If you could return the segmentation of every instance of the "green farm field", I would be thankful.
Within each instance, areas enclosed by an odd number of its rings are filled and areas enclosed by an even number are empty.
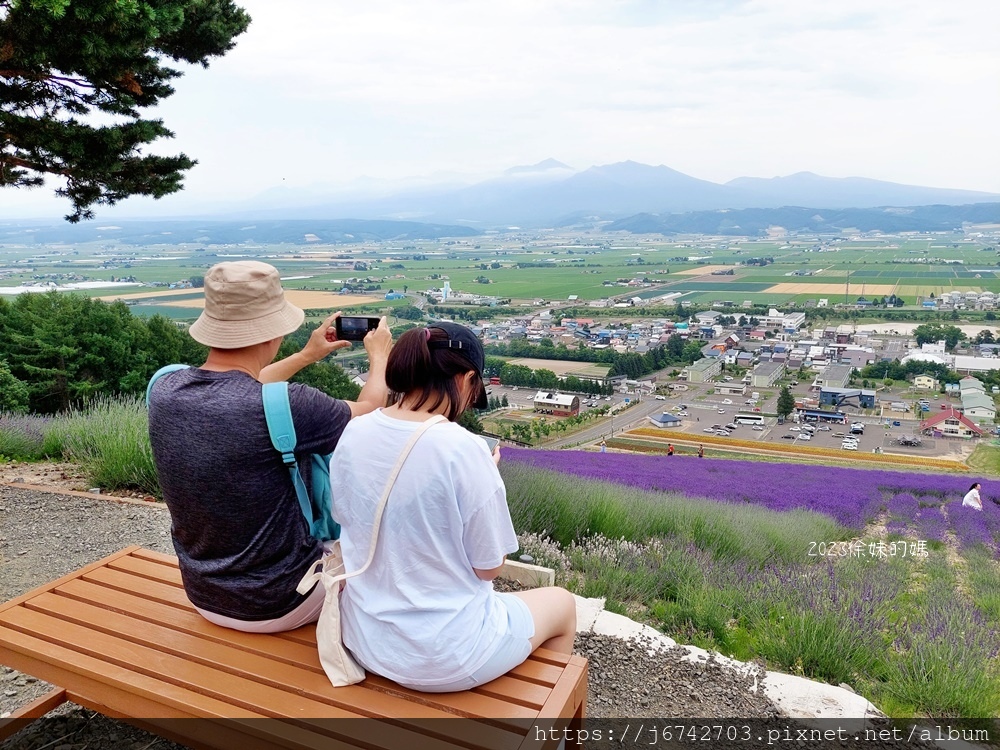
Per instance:
[[[363,283],[377,287],[372,296],[382,297],[388,290],[419,292],[441,287],[446,280],[453,291],[513,300],[515,305],[543,299],[553,303],[637,296],[648,298],[670,293],[700,304],[726,301],[781,306],[826,298],[832,304],[861,296],[881,296],[894,289],[910,305],[918,305],[921,298],[947,291],[987,290],[1000,292],[1000,269],[996,248],[982,239],[970,239],[961,234],[853,239],[846,237],[794,237],[775,239],[680,237],[518,232],[457,241],[438,240],[370,242],[322,247],[298,245],[198,247],[159,244],[141,247],[93,243],[75,246],[61,245],[3,244],[0,253],[0,288],[51,281],[58,284],[128,278],[147,284],[166,284],[201,275],[217,261],[256,258],[277,266],[288,288],[306,291],[339,291],[347,279],[368,279]],[[181,318],[187,313],[152,303],[136,305],[136,313],[158,312]],[[80,291],[94,297],[126,289],[101,288]],[[733,267],[734,275],[710,275],[709,267]],[[741,265],[752,258],[774,259],[765,266]],[[366,309],[391,308],[384,300],[372,300]],[[622,280],[638,280],[651,286],[620,286]]]

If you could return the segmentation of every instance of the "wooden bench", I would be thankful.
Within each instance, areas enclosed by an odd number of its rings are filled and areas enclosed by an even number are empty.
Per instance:
[[[539,649],[525,663],[491,683],[467,692],[442,694],[416,693],[372,674],[358,686],[332,688],[318,662],[314,625],[277,635],[248,634],[218,627],[201,618],[188,602],[182,587],[176,558],[132,546],[0,606],[0,662],[58,686],[54,692],[15,713],[0,729],[0,740],[67,700],[144,728],[191,747],[255,750],[259,748],[488,748],[492,750],[556,747],[551,730],[577,729],[583,721],[587,694],[587,660]]]

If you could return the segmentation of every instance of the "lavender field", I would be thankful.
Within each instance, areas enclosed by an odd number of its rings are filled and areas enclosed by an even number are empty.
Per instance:
[[[772,668],[852,687],[893,717],[1000,718],[1000,508],[989,500],[1000,495],[1000,481],[982,480],[983,512],[960,506],[972,477],[661,456],[505,449],[501,469],[508,491],[508,501],[523,550],[557,571],[557,582],[581,595],[606,598],[608,608],[648,622],[683,643],[691,643],[745,660],[763,658]]]
[[[1000,500],[1000,480],[951,475],[713,459],[701,459],[691,456],[677,456],[504,449],[504,460],[562,473],[636,488],[736,504],[750,504],[780,512],[800,509],[823,513],[848,529],[860,532],[887,510],[890,515],[890,531],[903,534],[909,529],[918,539],[943,541],[950,531],[964,549],[983,543],[996,553],[1000,548],[1000,506],[991,500]],[[973,481],[981,481],[984,509],[981,514],[961,507],[961,500]]]

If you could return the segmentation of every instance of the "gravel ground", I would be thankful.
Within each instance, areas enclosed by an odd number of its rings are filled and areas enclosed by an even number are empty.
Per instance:
[[[171,552],[168,514],[162,505],[131,503],[0,485],[0,552],[3,574],[0,578],[0,601],[5,601],[131,544],[138,544],[158,551]],[[690,663],[680,659],[686,653],[681,647],[652,651],[643,644],[592,634],[582,634],[577,639],[576,650],[590,660],[588,715],[593,718],[624,717],[776,718],[780,713],[760,692],[747,689],[763,678],[763,670],[745,676],[713,661]],[[3,750],[51,747],[61,750],[104,748],[111,750],[173,750],[179,746],[68,703],[43,722],[38,722],[2,744]],[[50,687],[30,676],[0,666],[0,716],[44,694]]]

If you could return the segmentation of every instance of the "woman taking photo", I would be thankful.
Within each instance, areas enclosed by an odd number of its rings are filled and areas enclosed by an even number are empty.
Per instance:
[[[463,691],[496,679],[525,660],[539,645],[565,654],[572,651],[576,623],[574,598],[565,589],[550,587],[509,594],[496,593],[491,586],[507,555],[519,548],[506,502],[505,488],[496,466],[500,449],[491,454],[485,442],[455,423],[466,408],[487,406],[482,374],[485,359],[481,342],[471,331],[459,324],[443,322],[403,333],[389,355],[386,376],[391,405],[349,422],[334,454],[331,469],[335,516],[342,526],[341,542],[347,572],[361,569],[368,557],[375,512],[388,478],[406,442],[422,423],[438,414],[449,420],[430,427],[417,441],[399,473],[384,510],[371,567],[348,581],[341,596],[342,640],[363,667],[407,687],[428,692]]]

